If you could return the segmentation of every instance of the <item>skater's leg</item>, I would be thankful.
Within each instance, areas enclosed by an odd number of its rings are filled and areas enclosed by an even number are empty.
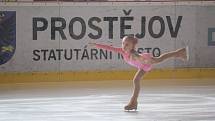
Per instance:
[[[128,110],[137,109],[137,100],[140,90],[140,81],[144,74],[145,73],[144,70],[140,69],[136,72],[136,73],[133,80],[133,85],[134,87],[132,96],[128,105],[125,106],[125,110]]]
[[[154,64],[162,62],[168,59],[173,57],[178,58],[185,60],[186,60],[187,56],[186,58],[186,48],[180,48],[182,49],[178,49],[178,50],[165,53],[158,57],[153,57],[152,60],[152,64]]]
[[[137,100],[139,94],[140,88],[140,83],[141,79],[143,76],[145,72],[143,71],[145,70],[139,69],[135,75],[135,76],[133,80],[133,84],[134,88],[132,96],[132,100],[138,101]]]

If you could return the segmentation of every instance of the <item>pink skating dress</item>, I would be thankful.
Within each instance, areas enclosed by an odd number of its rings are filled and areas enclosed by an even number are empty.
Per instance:
[[[146,72],[150,71],[152,68],[152,63],[151,65],[150,61],[152,57],[152,55],[148,53],[142,53],[141,56],[145,59],[144,62],[145,63],[141,63],[140,61],[130,59],[130,53],[123,51],[123,49],[121,48],[116,48],[111,46],[99,44],[96,44],[96,47],[99,48],[107,50],[116,52],[121,54],[122,55],[124,60],[129,64],[139,69],[141,69],[145,71]]]

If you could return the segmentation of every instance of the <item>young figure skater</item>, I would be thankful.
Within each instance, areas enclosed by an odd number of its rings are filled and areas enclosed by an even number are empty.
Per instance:
[[[134,86],[133,93],[129,102],[124,108],[126,110],[136,110],[137,108],[138,103],[137,101],[140,89],[140,81],[144,74],[152,69],[152,65],[155,64],[162,62],[172,57],[180,59],[184,61],[188,60],[189,58],[188,51],[188,47],[179,49],[177,50],[166,53],[163,54],[158,57],[152,57],[152,55],[148,53],[145,53],[139,54],[135,48],[138,42],[138,39],[134,37],[129,36],[125,36],[122,40],[122,47],[120,48],[118,48],[106,45],[94,43],[89,43],[89,45],[94,47],[108,50],[120,53],[121,54],[122,54],[124,60],[129,64],[137,68],[138,68],[138,70],[135,75],[133,79],[133,84]]]

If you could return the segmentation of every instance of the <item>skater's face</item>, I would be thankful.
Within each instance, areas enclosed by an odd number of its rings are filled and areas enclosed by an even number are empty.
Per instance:
[[[135,46],[136,44],[128,39],[129,38],[124,38],[122,42],[122,49],[127,52],[129,52],[133,49],[135,49]]]

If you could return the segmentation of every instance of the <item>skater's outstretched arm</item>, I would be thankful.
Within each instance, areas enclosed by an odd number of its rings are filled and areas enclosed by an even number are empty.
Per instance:
[[[95,43],[89,43],[89,45],[94,47],[103,49],[115,52],[122,53],[122,49],[120,48],[113,47],[108,45],[106,45]]]

